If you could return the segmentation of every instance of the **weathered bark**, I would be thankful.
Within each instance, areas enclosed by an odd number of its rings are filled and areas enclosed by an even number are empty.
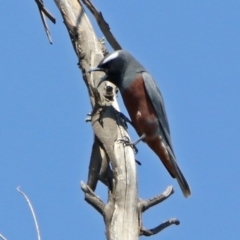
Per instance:
[[[95,135],[107,153],[108,160],[111,164],[113,173],[112,184],[112,188],[109,192],[109,198],[107,204],[102,205],[100,200],[94,202],[92,194],[94,194],[89,187],[85,187],[86,199],[88,202],[93,201],[93,205],[101,213],[100,206],[104,207],[102,211],[106,226],[107,239],[131,240],[138,239],[139,232],[138,221],[138,206],[137,183],[135,160],[133,151],[131,147],[125,147],[123,143],[117,140],[127,136],[124,126],[123,121],[120,116],[112,106],[111,100],[108,102],[104,96],[105,90],[103,85],[98,91],[100,92],[100,99],[96,99],[96,95],[94,92],[94,87],[102,76],[101,73],[88,74],[87,72],[91,66],[96,66],[103,56],[102,45],[98,40],[88,19],[81,4],[76,0],[54,0],[62,15],[76,53],[79,59],[79,65],[82,71],[84,80],[87,86],[89,93],[91,102],[94,109],[91,119]],[[96,173],[100,171],[98,161],[103,158],[99,155],[101,149],[96,152],[92,153],[92,160],[90,166],[90,171],[93,170],[89,177],[91,187],[95,188],[96,184]],[[93,150],[97,148],[98,142],[94,142]],[[100,168],[105,168],[102,163]],[[94,165],[94,159],[96,160]]]
[[[142,227],[142,212],[166,199],[173,193],[173,189],[169,188],[161,195],[149,200],[144,201],[138,199],[136,165],[133,149],[129,146],[125,146],[121,139],[129,137],[126,131],[126,123],[121,114],[117,111],[118,107],[116,100],[116,87],[108,83],[96,89],[95,87],[103,75],[100,72],[88,73],[89,68],[97,65],[107,51],[102,43],[98,40],[79,0],[54,0],[58,7],[62,15],[75,51],[79,60],[79,66],[82,71],[83,77],[87,87],[93,109],[87,120],[91,122],[95,136],[94,140],[89,168],[89,172],[87,185],[82,182],[81,187],[85,194],[85,200],[90,204],[103,216],[106,226],[106,235],[108,240],[137,240],[139,235],[149,236],[157,233],[166,227],[172,224],[179,224],[179,220],[171,219],[153,229],[147,230]],[[103,18],[100,12],[96,10],[89,0],[83,1],[94,15],[113,48],[116,50],[121,48],[119,44],[113,36],[108,25]],[[94,193],[98,180],[100,180],[108,186],[108,201],[106,204],[98,197]]]

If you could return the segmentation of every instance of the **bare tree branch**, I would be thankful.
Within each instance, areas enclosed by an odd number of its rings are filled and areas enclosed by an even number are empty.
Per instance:
[[[178,219],[172,218],[174,219],[171,219],[161,224],[154,228],[149,230],[142,228],[140,230],[140,236],[149,236],[154,235],[158,233],[164,229],[170,226],[171,225],[176,224],[174,225],[179,225],[180,223]]]
[[[104,211],[105,204],[103,202],[98,196],[96,196],[94,192],[83,182],[81,182],[81,188],[82,190],[85,194],[85,200],[91,205],[102,215],[103,215]]]
[[[143,212],[150,208],[151,207],[152,207],[160,203],[165,200],[169,197],[174,193],[174,190],[172,186],[169,186],[163,193],[153,198],[146,200],[141,200],[140,203],[142,206],[141,211],[142,209],[142,213]]]
[[[49,41],[50,43],[51,44],[52,44],[52,40],[49,28],[48,27],[47,22],[45,16],[49,18],[55,25],[56,21],[56,20],[48,10],[44,7],[43,0],[35,0],[35,1],[38,6],[38,7],[40,14],[44,27],[46,33]]]
[[[90,0],[82,0],[82,1],[87,7],[93,15],[95,18],[101,30],[109,43],[114,50],[118,50],[122,49],[122,48],[112,33],[111,33],[109,25],[105,20],[101,12],[99,12],[91,2]]]
[[[30,201],[26,194],[20,190],[20,185],[18,188],[17,186],[17,191],[21,193],[27,202],[31,211],[34,221],[36,229],[38,240],[41,240],[40,233],[40,231],[37,220],[34,210]]]
[[[55,24],[56,22],[56,20],[52,14],[46,9],[44,5],[43,0],[35,0],[35,1],[37,4],[39,8],[39,10],[40,8],[42,12],[43,10],[43,12],[49,19],[50,20]]]
[[[166,222],[161,224],[155,228],[148,230],[143,227],[142,220],[142,213],[151,207],[152,207],[160,203],[165,200],[169,197],[174,193],[174,190],[172,186],[169,186],[163,193],[153,198],[146,200],[139,200],[138,207],[138,212],[140,230],[139,235],[150,236],[156,234],[165,228],[171,225],[171,224],[175,224],[178,225],[177,222],[180,222],[176,219],[170,219],[170,220]]]
[[[87,184],[91,189],[91,190],[95,191],[97,184],[98,180],[101,180],[107,187],[108,185],[108,184],[106,180],[106,176],[100,174],[101,168],[101,166],[108,166],[108,162],[107,157],[104,150],[100,144],[100,142],[95,135],[94,140],[94,142],[92,147],[92,151],[90,161],[88,175],[88,179]]]
[[[0,232],[0,239],[4,240],[8,240],[3,236]]]

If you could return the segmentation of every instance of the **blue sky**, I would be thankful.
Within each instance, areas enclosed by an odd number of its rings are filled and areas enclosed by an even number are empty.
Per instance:
[[[140,198],[150,198],[161,192],[169,185],[174,185],[175,193],[169,200],[143,214],[144,226],[150,228],[172,217],[177,217],[182,223],[178,226],[173,226],[150,239],[213,240],[239,239],[240,233],[239,223],[240,147],[240,109],[239,105],[240,99],[240,2],[235,0],[171,1],[105,1],[95,0],[95,4],[103,13],[117,39],[125,49],[129,51],[146,67],[156,80],[163,94],[170,124],[174,148],[180,165],[192,188],[192,196],[188,199],[184,199],[176,182],[172,179],[154,154],[142,143],[138,146],[139,152],[136,158],[143,163],[138,169],[139,194]],[[1,3],[0,13],[1,27],[0,63],[0,187],[1,191],[0,204],[0,231],[8,240],[19,239],[37,239],[31,214],[25,201],[15,188],[20,185],[33,203],[39,223],[43,239],[105,239],[103,218],[84,201],[79,185],[80,180],[86,181],[93,135],[91,126],[84,121],[87,113],[91,110],[86,89],[77,65],[77,60],[61,17],[53,1],[45,0],[45,4],[57,19],[57,25],[49,24],[54,44],[49,44],[34,0],[22,1],[9,0]],[[97,194],[106,200],[106,188],[99,183]],[[136,133],[130,128],[131,139],[136,139]],[[119,96],[122,112],[127,114],[123,105]],[[98,36],[102,37],[101,33],[97,30]]]

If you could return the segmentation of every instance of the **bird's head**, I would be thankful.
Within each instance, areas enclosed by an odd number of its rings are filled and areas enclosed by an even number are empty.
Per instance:
[[[123,50],[118,50],[105,56],[100,62],[97,67],[92,68],[88,71],[90,72],[95,71],[101,71],[105,72],[106,75],[101,79],[98,85],[99,86],[102,82],[107,80],[113,83],[118,87],[122,87],[121,86],[123,80],[123,76],[126,68],[129,61],[132,57],[129,53]]]

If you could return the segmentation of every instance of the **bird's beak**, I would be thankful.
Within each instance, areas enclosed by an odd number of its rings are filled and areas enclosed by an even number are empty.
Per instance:
[[[106,69],[98,67],[92,67],[94,68],[89,68],[91,69],[87,72],[89,73],[95,71],[100,71],[105,72],[106,70]],[[97,89],[101,84],[101,83],[107,80],[108,76],[107,74],[101,78],[97,86]]]
[[[95,71],[105,71],[105,69],[104,68],[94,67],[92,68],[90,68],[88,72],[89,73]]]

